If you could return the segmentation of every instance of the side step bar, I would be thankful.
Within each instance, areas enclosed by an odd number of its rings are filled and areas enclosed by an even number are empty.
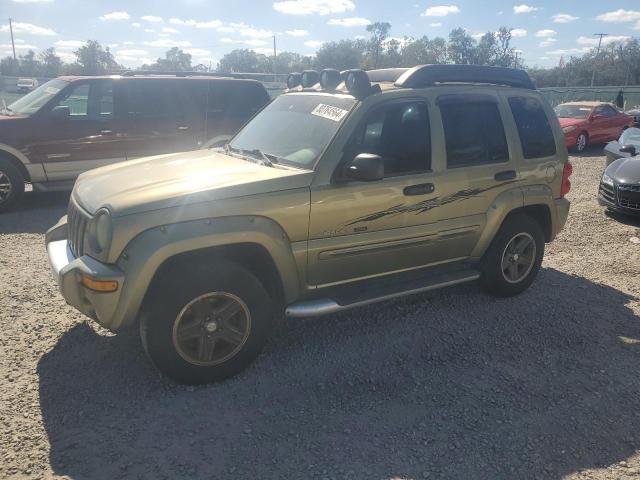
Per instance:
[[[330,298],[326,298],[304,301],[292,304],[286,308],[285,313],[288,317],[301,318],[319,316],[329,314],[388,300],[395,298],[413,294],[425,292],[476,280],[480,277],[480,273],[474,270],[466,269],[462,271],[451,272],[436,278],[423,278],[409,285],[405,285],[406,288],[402,290],[391,288],[386,292],[377,291],[378,295],[367,298],[360,295],[352,301],[347,300],[337,301]]]

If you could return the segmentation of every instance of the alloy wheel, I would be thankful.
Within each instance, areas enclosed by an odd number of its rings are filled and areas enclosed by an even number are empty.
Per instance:
[[[1,203],[7,200],[11,194],[12,190],[12,185],[8,176],[6,173],[0,170],[0,203]]]
[[[189,363],[201,366],[212,366],[225,362],[238,353],[247,341],[251,327],[251,316],[248,308],[244,301],[235,295],[225,292],[213,292],[199,296],[187,304],[180,312],[174,322],[173,333],[173,344],[180,356]]]
[[[503,251],[501,267],[504,279],[508,282],[514,284],[524,280],[531,271],[535,263],[536,257],[536,244],[534,239],[529,233],[523,232],[514,236],[509,242]]]

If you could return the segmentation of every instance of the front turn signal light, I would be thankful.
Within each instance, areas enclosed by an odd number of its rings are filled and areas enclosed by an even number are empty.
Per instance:
[[[111,280],[97,280],[85,274],[81,274],[81,283],[89,289],[97,292],[106,293],[115,292],[118,288],[118,282]]]

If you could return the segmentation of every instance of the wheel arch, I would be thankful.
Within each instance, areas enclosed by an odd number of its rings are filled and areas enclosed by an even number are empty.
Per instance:
[[[30,182],[31,178],[29,172],[24,164],[24,160],[19,157],[25,157],[16,150],[10,147],[0,144],[0,157],[7,160],[19,170],[25,180],[26,181]]]

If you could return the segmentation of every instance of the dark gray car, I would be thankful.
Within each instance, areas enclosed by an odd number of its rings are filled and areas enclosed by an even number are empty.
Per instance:
[[[600,182],[598,196],[599,204],[611,210],[633,215],[640,215],[640,129],[632,128],[624,132],[619,141],[608,144],[605,150],[607,154],[607,165]]]
[[[634,126],[639,127],[640,129],[640,107],[634,107],[634,108],[625,112],[629,115],[633,117],[634,122]]]

